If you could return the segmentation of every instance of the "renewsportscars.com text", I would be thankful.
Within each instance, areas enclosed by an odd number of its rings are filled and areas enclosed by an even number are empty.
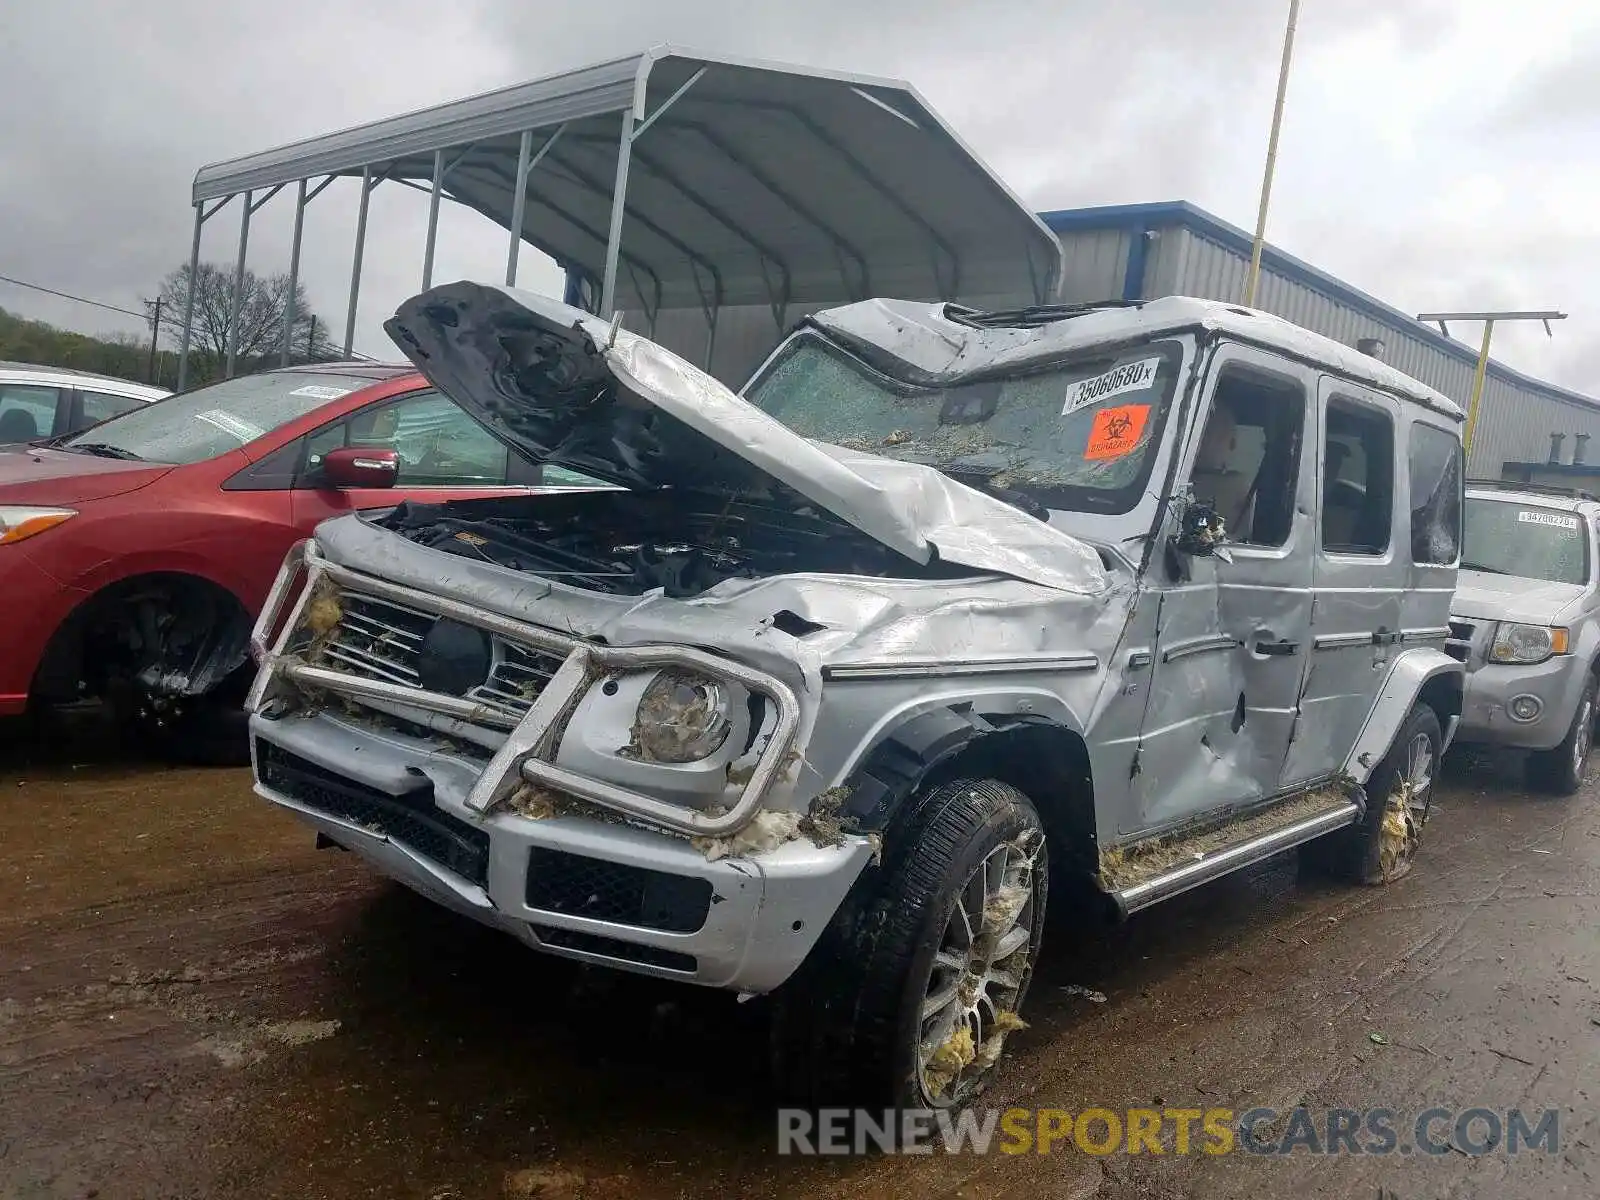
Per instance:
[[[779,1109],[777,1133],[779,1154],[845,1155],[870,1153],[932,1154],[937,1147],[951,1153],[1021,1155],[1073,1150],[1087,1154],[1210,1155],[1406,1155],[1560,1153],[1560,1110],[1435,1107],[1404,1113],[1388,1108],[1315,1110],[1302,1107],[1284,1111],[1258,1107],[1239,1112],[1230,1108],[1028,1109],[908,1110],[897,1113],[844,1109]]]

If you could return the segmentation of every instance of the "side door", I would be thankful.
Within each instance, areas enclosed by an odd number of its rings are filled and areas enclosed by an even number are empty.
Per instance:
[[[1223,344],[1211,360],[1200,417],[1181,472],[1195,500],[1213,506],[1224,519],[1226,540],[1219,555],[1186,559],[1189,580],[1173,580],[1162,587],[1151,691],[1141,736],[1137,790],[1141,827],[1149,832],[1276,793],[1292,739],[1308,646],[1314,528],[1315,469],[1304,449],[1315,428],[1311,402],[1316,376],[1304,368],[1255,348]]]
[[[539,467],[491,434],[456,403],[439,392],[427,390],[372,404],[307,435],[294,490],[294,518],[299,530],[308,533],[322,520],[360,509],[389,507],[408,499],[436,503],[460,499],[529,494],[539,479]],[[346,446],[395,450],[401,460],[395,484],[389,488],[335,488],[320,481],[320,463],[329,451]]]
[[[1319,540],[1313,573],[1311,657],[1300,704],[1303,733],[1293,744],[1284,778],[1292,783],[1324,778],[1340,770],[1370,710],[1376,692],[1391,661],[1401,648],[1405,594],[1412,578],[1408,512],[1403,523],[1398,482],[1404,478],[1397,437],[1398,407],[1392,398],[1341,379],[1323,375],[1318,387],[1320,490]]]

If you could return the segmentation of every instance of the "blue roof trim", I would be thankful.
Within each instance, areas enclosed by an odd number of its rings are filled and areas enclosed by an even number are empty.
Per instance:
[[[1248,258],[1253,250],[1253,238],[1249,233],[1183,200],[1041,212],[1039,217],[1054,233],[1066,233],[1113,229],[1136,234],[1145,229],[1177,225],[1203,235]],[[1268,244],[1263,249],[1263,269],[1320,292],[1381,323],[1407,333],[1469,365],[1476,366],[1477,353],[1397,309]],[[1487,372],[1498,379],[1554,399],[1594,407],[1600,400],[1527,376],[1491,358]]]

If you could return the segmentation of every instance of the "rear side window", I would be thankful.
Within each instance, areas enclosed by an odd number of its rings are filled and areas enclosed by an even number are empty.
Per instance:
[[[77,428],[86,428],[112,418],[143,407],[146,402],[137,398],[79,389],[78,393],[81,407],[81,414]]]
[[[1341,554],[1381,555],[1389,548],[1394,504],[1394,471],[1393,424],[1387,412],[1337,398],[1328,403],[1324,452],[1322,539],[1324,551]]]
[[[1408,453],[1411,539],[1413,562],[1427,565],[1449,565],[1456,562],[1461,543],[1462,493],[1461,444],[1456,437],[1436,427],[1419,422],[1412,425]]]

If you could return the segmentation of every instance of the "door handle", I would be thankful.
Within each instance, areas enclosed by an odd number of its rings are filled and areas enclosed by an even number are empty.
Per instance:
[[[1254,649],[1256,653],[1268,656],[1292,656],[1298,652],[1299,645],[1296,641],[1282,640],[1268,642],[1260,641],[1254,642]]]

